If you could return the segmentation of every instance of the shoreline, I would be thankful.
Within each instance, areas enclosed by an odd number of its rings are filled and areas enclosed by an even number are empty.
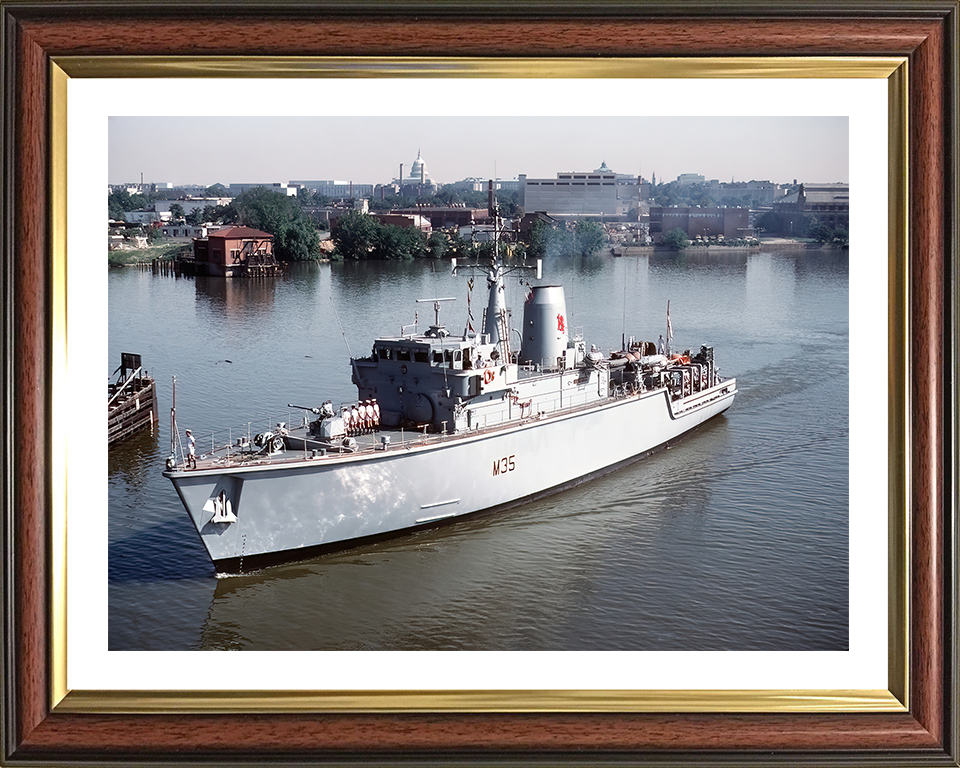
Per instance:
[[[709,245],[692,245],[680,250],[667,246],[658,245],[648,246],[622,245],[610,247],[609,252],[615,256],[637,256],[641,255],[671,253],[676,254],[687,253],[710,254],[733,253],[754,253],[784,251],[832,251],[845,250],[828,244],[797,242],[799,241],[776,241],[772,242],[763,242],[758,245],[744,246]]]

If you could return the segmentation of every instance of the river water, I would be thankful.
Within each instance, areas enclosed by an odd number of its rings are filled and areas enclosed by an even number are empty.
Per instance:
[[[438,262],[305,265],[269,281],[166,276],[128,268],[109,273],[109,375],[125,351],[138,353],[159,384],[160,426],[109,449],[109,646],[111,650],[841,650],[848,649],[849,263],[845,252],[802,251],[796,253],[647,255],[547,261],[542,282],[565,285],[569,324],[602,349],[618,348],[623,334],[655,339],[664,331],[668,298],[677,347],[714,346],[722,375],[737,377],[740,393],[731,409],[663,452],[572,490],[509,511],[254,574],[218,579],[171,484],[160,475],[170,447],[169,418],[174,375],[178,425],[196,432],[201,452],[205,433],[299,420],[285,405],[352,400],[349,355],[368,355],[374,336],[398,334],[401,325],[432,321],[431,304],[415,304],[416,298],[457,297],[443,307],[441,320],[458,333],[466,321],[466,283]],[[519,314],[526,288],[511,276],[506,298]],[[557,451],[588,451],[593,434],[553,448]],[[474,291],[474,315],[486,302]]]

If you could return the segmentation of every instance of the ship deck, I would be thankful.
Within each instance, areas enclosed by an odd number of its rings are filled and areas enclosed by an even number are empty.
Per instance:
[[[172,469],[188,473],[251,466],[300,464],[305,461],[321,461],[351,456],[361,456],[406,450],[498,432],[527,424],[556,419],[634,399],[662,394],[665,390],[661,388],[634,393],[622,392],[600,401],[558,409],[546,414],[536,414],[458,432],[431,432],[425,429],[392,428],[382,426],[372,431],[349,435],[354,442],[351,447],[335,446],[328,441],[309,436],[306,425],[291,428],[283,437],[284,449],[273,454],[253,447],[247,430],[243,431],[247,445],[239,446],[232,435],[240,433],[214,434],[198,438],[196,467],[188,467],[184,459],[180,458]],[[680,416],[725,395],[731,386],[735,389],[735,379],[730,379],[682,400],[671,402],[671,408],[676,416]]]
[[[349,435],[355,443],[350,447],[336,446],[327,441],[308,436],[306,427],[291,428],[283,438],[285,450],[273,453],[238,446],[236,442],[217,445],[215,435],[198,441],[196,467],[188,467],[184,461],[179,461],[175,469],[188,472],[259,465],[280,465],[300,463],[304,461],[321,461],[334,458],[407,450],[494,432],[540,420],[534,417],[508,421],[492,426],[465,431],[441,433],[418,430],[382,427],[370,432]],[[201,452],[200,447],[201,442],[212,447],[206,452]],[[583,409],[571,408],[566,411],[571,412]]]
[[[253,447],[248,431],[243,431],[248,447],[237,445],[236,432],[225,434],[218,433],[197,437],[196,467],[188,467],[184,459],[178,457],[175,470],[189,472],[258,465],[280,465],[300,463],[304,461],[321,461],[334,458],[400,451],[493,433],[524,425],[606,406],[634,395],[625,395],[587,404],[558,409],[548,414],[536,414],[457,432],[431,432],[425,429],[393,428],[382,425],[373,431],[349,435],[356,443],[350,448],[332,445],[328,441],[309,436],[305,425],[290,428],[283,437],[285,450],[271,454]]]

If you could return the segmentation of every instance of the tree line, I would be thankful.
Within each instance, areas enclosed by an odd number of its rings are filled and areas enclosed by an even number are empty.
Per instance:
[[[428,236],[416,227],[401,227],[379,222],[374,216],[352,210],[339,218],[331,234],[335,245],[334,258],[349,260],[396,260],[451,257],[464,258],[485,258],[494,250],[494,244],[490,241],[478,242],[462,237],[455,228],[449,231],[435,230]],[[534,224],[527,240],[503,244],[506,251],[513,258],[534,258],[593,255],[599,251],[606,239],[603,229],[594,222],[580,221],[571,226],[561,225],[555,228],[539,221]]]
[[[755,194],[745,188],[740,194],[736,188],[724,188],[721,194],[716,195],[712,193],[710,185],[704,182],[681,185],[678,181],[654,184],[651,190],[651,196],[657,206],[666,207],[676,206],[707,207],[723,206],[732,207],[749,207],[757,202]]]
[[[259,187],[245,191],[227,204],[218,206],[210,205],[185,213],[183,206],[175,202],[170,207],[172,219],[196,226],[207,223],[242,225],[270,233],[274,239],[273,250],[278,259],[286,261],[308,261],[320,258],[321,252],[318,228],[305,212],[296,199]],[[108,208],[110,219],[123,220],[126,212],[143,208],[150,203],[150,197],[143,195],[131,194],[124,190],[109,193]],[[215,195],[223,190],[212,186],[208,191]],[[147,228],[148,235],[156,230]]]
[[[205,223],[244,225],[267,232],[274,236],[274,252],[278,259],[286,261],[307,261],[321,258],[319,228],[303,208],[320,202],[314,193],[289,197],[261,187],[248,190],[224,205],[209,205],[186,213],[181,205],[175,201],[170,207],[172,219],[196,226]],[[379,222],[374,216],[351,210],[341,215],[331,235],[335,246],[332,258],[352,260],[401,260],[450,256],[467,257],[484,254],[492,245],[461,238],[458,232],[434,231],[428,236],[416,227],[402,227]],[[515,256],[532,258],[595,254],[606,240],[602,228],[592,222],[579,222],[570,226],[551,227],[537,221],[527,242],[512,243],[508,250]],[[127,212],[143,208],[150,204],[151,196],[120,191],[110,192],[108,204],[110,218],[121,221]],[[425,200],[423,204],[448,205],[455,201],[484,208],[487,203],[486,193],[469,193],[456,197],[442,192],[439,196]],[[522,215],[514,193],[500,194],[514,215]],[[223,191],[215,186],[207,190],[211,195]]]

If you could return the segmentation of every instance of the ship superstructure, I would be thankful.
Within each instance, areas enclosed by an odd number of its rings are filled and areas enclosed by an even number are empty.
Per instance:
[[[432,304],[434,322],[422,331],[418,325],[403,327],[398,335],[377,337],[368,356],[350,360],[358,397],[353,403],[288,406],[294,415],[262,432],[202,441],[209,448],[191,462],[172,415],[172,450],[164,474],[172,481],[218,571],[236,573],[276,562],[294,560],[474,514],[508,507],[582,482],[663,447],[733,404],[737,381],[720,377],[710,345],[677,354],[652,342],[625,338],[621,349],[608,354],[587,346],[580,334],[569,330],[563,288],[556,285],[529,285],[520,326],[514,329],[504,299],[504,275],[526,268],[503,261],[497,249],[486,263],[453,266],[454,271],[485,279],[488,299],[480,330],[450,331],[440,320],[446,298],[420,300]]]

